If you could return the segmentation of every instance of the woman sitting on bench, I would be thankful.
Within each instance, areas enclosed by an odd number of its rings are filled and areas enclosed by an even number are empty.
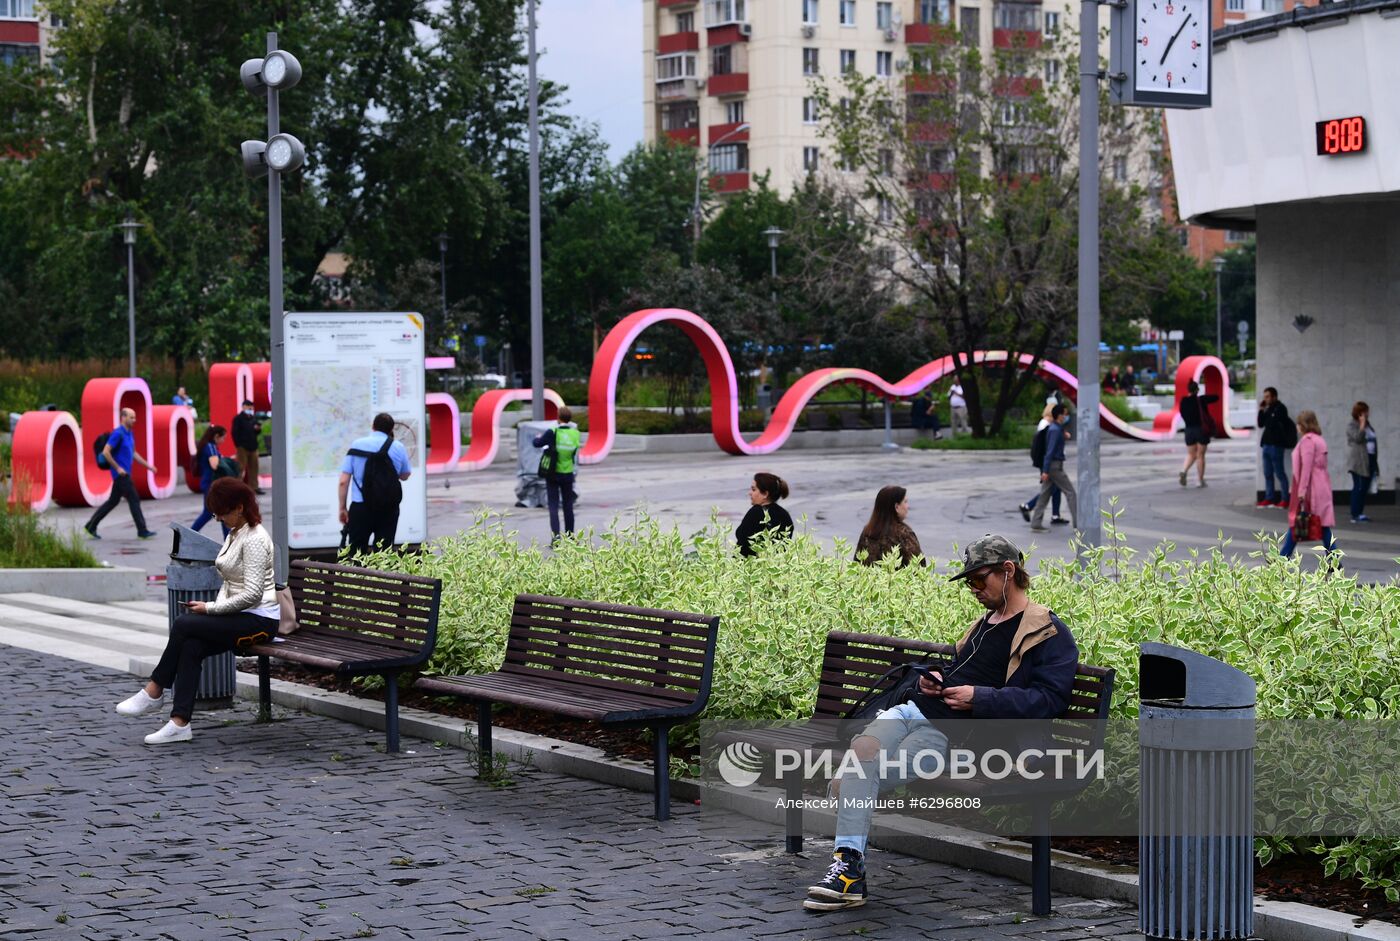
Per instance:
[[[279,618],[273,571],[273,542],[261,523],[261,517],[253,490],[239,479],[228,477],[213,481],[207,493],[207,508],[229,531],[214,564],[224,582],[214,602],[184,602],[187,612],[175,619],[166,647],[147,685],[115,707],[121,715],[138,716],[156,712],[163,707],[165,689],[175,686],[171,719],[161,729],[145,737],[147,745],[191,740],[192,733],[189,725],[204,657],[266,641],[277,634]]]

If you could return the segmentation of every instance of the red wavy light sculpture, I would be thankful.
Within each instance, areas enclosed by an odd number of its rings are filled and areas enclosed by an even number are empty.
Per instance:
[[[195,447],[193,414],[184,406],[154,405],[144,379],[91,379],[82,397],[82,426],[67,412],[27,412],[20,418],[11,447],[15,482],[9,502],[27,501],[39,512],[54,503],[66,506],[97,505],[106,498],[112,486],[108,472],[97,468],[91,446],[98,436],[116,426],[122,406],[138,413],[134,431],[138,452],[158,466],[154,476],[138,465],[133,474],[140,495],[158,500],[172,495],[182,474],[189,490],[198,492],[198,477],[188,470]],[[623,319],[608,333],[595,359],[589,381],[589,433],[579,455],[580,463],[595,464],[608,457],[616,437],[616,383],[628,350],[644,330],[661,323],[674,324],[696,344],[705,365],[711,390],[712,432],[720,448],[735,455],[761,455],[778,450],[793,433],[800,413],[819,392],[836,383],[852,383],[887,399],[910,397],[955,371],[952,355],[923,365],[895,383],[860,368],[824,368],[803,375],[780,399],[766,428],[750,442],[740,433],[738,379],[726,345],[710,324],[690,310],[663,308],[637,311]],[[473,407],[471,443],[465,455],[461,453],[460,414],[454,398],[441,392],[424,397],[431,437],[425,469],[430,475],[489,467],[499,452],[501,415],[510,403],[530,400],[529,389],[499,389],[485,392]],[[1244,438],[1251,432],[1229,425],[1230,388],[1224,364],[1214,356],[1190,356],[1177,370],[1173,408],[1157,414],[1150,431],[1127,424],[1101,404],[1099,420],[1104,431],[1128,439],[1155,442],[1172,440],[1181,425],[1179,407],[1191,380],[1219,400],[1208,407],[1221,437]],[[209,418],[225,425],[248,398],[261,410],[271,409],[270,363],[219,363],[210,368]],[[1058,365],[1018,353],[1017,365],[1035,370],[1070,399],[1077,400],[1078,379]],[[1006,364],[1010,355],[1004,351],[973,352],[972,364]],[[546,389],[545,417],[555,419],[563,401],[556,391]],[[234,453],[230,434],[224,438],[224,453]]]

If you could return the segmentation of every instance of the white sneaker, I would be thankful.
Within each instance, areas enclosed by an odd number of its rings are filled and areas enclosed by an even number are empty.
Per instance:
[[[164,692],[160,697],[152,698],[143,688],[127,699],[116,705],[116,712],[126,716],[139,716],[158,711],[164,706]]]
[[[192,731],[189,724],[180,727],[172,720],[166,723],[160,730],[146,736],[144,740],[147,744],[161,744],[188,741],[192,740]]]

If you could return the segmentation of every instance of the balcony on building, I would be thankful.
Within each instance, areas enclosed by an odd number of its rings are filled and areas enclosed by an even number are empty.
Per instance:
[[[657,55],[666,55],[690,51],[697,51],[699,47],[699,33],[694,31],[680,32],[659,36],[657,44]]]
[[[939,44],[946,45],[956,41],[953,27],[954,17],[952,0],[917,0],[914,21],[906,24],[904,28],[904,40],[906,44],[914,46]]]
[[[992,81],[992,92],[996,97],[1011,98],[1020,98],[1027,97],[1040,90],[1042,83],[1040,78],[1032,76],[999,76]]]
[[[993,15],[994,20],[993,46],[998,49],[1029,49],[1038,48],[1042,41],[1041,3],[1021,0],[1000,0],[994,4]]]
[[[658,7],[663,8],[690,7],[696,4],[699,0],[658,0]]]
[[[700,142],[699,105],[697,101],[687,100],[662,105],[659,109],[659,125],[664,135],[671,141],[698,146]]]
[[[748,22],[747,12],[748,0],[704,0],[704,21],[706,29],[713,29],[729,26],[747,26]]]
[[[9,66],[27,60],[38,61],[40,37],[39,24],[34,0],[0,0],[0,51],[3,63]]]
[[[749,90],[748,45],[742,42],[716,45],[712,34],[709,45],[709,76],[707,82],[707,93],[712,96],[722,96],[744,94]]]
[[[697,52],[680,52],[657,56],[655,69],[656,97],[658,101],[665,101],[694,98],[698,97]]]
[[[748,144],[744,141],[731,140],[721,145],[710,149],[708,160],[710,175],[709,185],[713,191],[720,193],[730,193],[748,189],[749,183],[749,169]]]
[[[717,141],[727,138],[727,142],[731,141],[735,143],[746,143],[749,139],[749,130],[737,131],[745,122],[739,121],[727,123],[708,125],[706,137],[707,144],[712,145]]]

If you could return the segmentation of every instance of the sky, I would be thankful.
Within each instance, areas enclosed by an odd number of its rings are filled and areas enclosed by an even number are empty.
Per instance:
[[[643,120],[641,103],[642,63],[641,54],[642,10],[640,0],[540,0],[537,15],[541,75],[568,87],[566,113],[599,125],[613,163],[641,140]]]

